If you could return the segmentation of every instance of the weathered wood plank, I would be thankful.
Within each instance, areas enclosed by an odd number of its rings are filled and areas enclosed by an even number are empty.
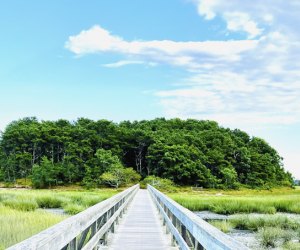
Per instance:
[[[129,205],[128,210],[123,219],[120,223],[108,244],[108,249],[113,250],[118,250],[122,249],[127,250],[153,250],[153,249],[157,250],[178,249],[171,246],[171,242],[169,237],[164,232],[161,222],[159,218],[158,213],[151,199],[147,190],[139,190],[137,194],[131,204]]]

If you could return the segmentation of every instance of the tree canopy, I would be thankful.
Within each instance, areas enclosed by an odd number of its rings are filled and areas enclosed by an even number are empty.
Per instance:
[[[195,185],[205,187],[219,187],[234,188],[242,184],[252,187],[292,185],[292,176],[283,169],[282,159],[274,148],[265,141],[256,137],[251,137],[246,133],[238,129],[232,130],[218,126],[217,122],[191,119],[186,120],[174,119],[167,120],[163,118],[139,121],[125,121],[118,123],[105,120],[92,121],[83,117],[72,123],[66,120],[50,121],[39,121],[35,118],[25,118],[10,123],[2,133],[0,140],[0,180],[13,182],[18,178],[31,178],[35,187],[44,187],[66,183],[93,183],[97,185],[102,180],[116,185],[116,178],[127,172],[133,174],[128,168],[132,168],[144,178],[153,175],[171,180],[175,183],[181,185]],[[120,177],[123,181],[125,177]]]

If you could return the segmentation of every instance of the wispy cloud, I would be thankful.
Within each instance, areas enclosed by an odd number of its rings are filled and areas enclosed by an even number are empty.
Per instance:
[[[113,63],[103,64],[104,67],[111,68],[115,68],[122,67],[128,65],[140,65],[144,64],[148,66],[155,66],[156,64],[154,63],[142,61],[132,60],[120,60],[122,61],[118,61]]]
[[[131,41],[127,41],[120,37],[112,34],[107,30],[99,26],[95,26],[87,30],[81,31],[78,35],[70,36],[65,45],[66,48],[78,55],[82,55],[92,53],[117,53],[136,58],[136,61],[149,61],[153,63],[165,63],[190,68],[192,69],[201,67],[202,63],[208,61],[213,61],[217,58],[221,58],[225,61],[238,61],[242,53],[254,49],[259,41],[253,40],[231,41],[212,41],[196,42],[192,41],[188,42],[180,42],[169,40],[163,40],[143,41],[137,40]]]

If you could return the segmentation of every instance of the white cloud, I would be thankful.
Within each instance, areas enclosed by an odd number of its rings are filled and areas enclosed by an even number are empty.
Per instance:
[[[225,1],[217,0],[194,0],[195,4],[197,5],[198,13],[206,19],[209,20],[214,19],[217,15],[224,19],[227,24],[227,30],[236,32],[239,31],[245,32],[248,34],[248,38],[254,38],[260,36],[263,32],[264,29],[261,27],[267,26],[272,24],[274,20],[273,12],[281,10],[276,9],[277,5],[283,5],[287,1],[279,0],[275,3],[271,0],[263,0],[265,1],[256,0],[247,2],[238,0]]]
[[[103,64],[104,67],[112,68],[116,68],[128,65],[137,64],[145,64],[151,66],[155,66],[155,64],[151,63],[144,62],[144,61],[128,60],[120,60],[122,61],[118,61],[114,63]]]
[[[214,10],[215,6],[217,6],[221,3],[220,2],[219,0],[205,0],[199,1],[197,0],[196,3],[198,3],[198,10],[199,14],[204,16],[207,20],[211,20],[211,19],[215,18],[216,14]]]
[[[239,60],[241,54],[247,51],[254,49],[257,45],[258,41],[254,40],[230,41],[212,41],[196,42],[192,41],[188,42],[180,42],[169,40],[165,40],[141,41],[137,40],[131,41],[127,41],[117,36],[111,34],[110,32],[99,26],[95,26],[87,30],[81,31],[78,35],[70,36],[65,45],[66,48],[78,55],[82,55],[92,53],[99,53],[104,52],[117,53],[136,58],[134,61],[150,61],[154,63],[166,63],[181,66],[189,67],[192,69],[200,67],[204,64],[199,61],[213,60],[216,58],[221,58],[226,61],[235,61]],[[123,66],[119,64],[118,66]]]
[[[227,21],[227,29],[231,31],[244,31],[249,34],[248,35],[249,38],[254,38],[261,34],[263,30],[257,27],[257,23],[250,19],[250,17],[247,13],[239,12],[227,12],[223,14],[225,15],[224,16]]]

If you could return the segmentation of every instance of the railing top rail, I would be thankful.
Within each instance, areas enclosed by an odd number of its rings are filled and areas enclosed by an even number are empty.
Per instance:
[[[247,250],[248,248],[242,244],[219,230],[193,213],[165,195],[150,185],[148,185],[149,190],[168,208],[171,212],[190,232],[193,236],[205,249],[224,250],[237,250],[235,249],[243,250]]]
[[[111,208],[130,193],[139,188],[139,184],[138,184],[127,189],[122,192],[115,195],[110,198],[99,203],[81,212],[76,215],[72,216],[53,226],[13,246],[7,249],[10,250],[14,250],[37,249],[44,245],[55,242],[57,247],[62,248],[81,233],[87,228],[94,223],[97,219],[103,215]]]

